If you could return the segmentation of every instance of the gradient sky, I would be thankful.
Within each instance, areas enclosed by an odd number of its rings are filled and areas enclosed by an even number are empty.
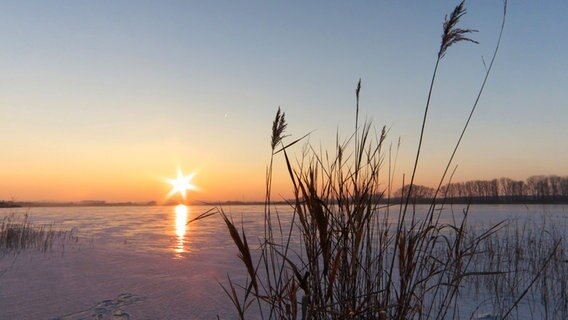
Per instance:
[[[416,145],[429,82],[439,44],[443,18],[458,1],[176,1],[3,1],[0,19],[0,199],[31,200],[163,200],[170,188],[162,178],[175,176],[178,165],[186,172],[197,171],[194,182],[202,189],[189,195],[192,200],[261,200],[265,170],[269,157],[270,124],[279,105],[286,113],[290,133],[295,138],[315,129],[309,140],[316,145],[333,146],[336,130],[345,139],[354,125],[354,90],[357,79],[362,77],[361,112],[378,126],[390,127],[389,141],[401,140],[397,179],[409,173]],[[500,54],[456,161],[459,167],[454,180],[487,179],[505,176],[521,180],[536,174],[568,175],[568,35],[568,1],[511,0]],[[480,30],[472,36],[481,44],[462,43],[450,49],[439,70],[417,182],[430,185],[437,181],[468,113],[484,73],[481,56],[489,60],[498,35],[502,9],[500,0],[466,2],[468,12],[460,26]],[[287,181],[281,175],[282,164],[277,164],[276,194],[286,195]]]

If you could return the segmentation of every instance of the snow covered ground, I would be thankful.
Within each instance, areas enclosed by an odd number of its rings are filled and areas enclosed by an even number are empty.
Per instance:
[[[48,223],[57,228],[73,231],[78,241],[69,241],[62,245],[56,245],[46,254],[34,250],[0,256],[0,319],[214,319],[217,315],[222,319],[234,319],[231,304],[217,282],[226,283],[227,272],[238,282],[243,276],[243,268],[223,223],[219,217],[211,217],[183,227],[185,220],[193,217],[209,208],[196,206],[190,208],[187,217],[180,217],[174,207],[97,207],[10,209],[0,209],[0,218],[7,215],[28,213],[34,224]],[[476,205],[471,208],[471,223],[488,224],[510,217],[518,219],[533,219],[546,213],[557,225],[564,228],[568,225],[568,206],[508,206]],[[247,229],[247,234],[262,234],[262,206],[236,206],[226,209],[238,221],[242,220]],[[482,305],[475,313],[476,319],[493,319],[492,305]],[[513,318],[533,319],[537,313],[521,310]],[[482,298],[470,302],[472,309],[480,305]],[[279,211],[286,212],[287,207],[281,207]],[[462,212],[457,206],[455,212]],[[442,216],[449,219],[449,213]]]

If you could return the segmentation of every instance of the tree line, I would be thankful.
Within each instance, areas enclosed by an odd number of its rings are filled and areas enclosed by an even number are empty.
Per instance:
[[[549,203],[564,202],[568,202],[568,176],[563,177],[555,175],[544,176],[543,174],[536,176],[532,176],[525,180],[515,180],[508,178],[504,178],[488,180],[474,180],[447,184],[441,188],[436,196],[438,198],[454,199],[463,201],[472,200],[476,202],[497,202],[501,203],[518,202],[544,202]],[[415,184],[412,188],[411,198],[418,200],[432,199],[436,193],[436,189],[429,187]],[[409,188],[408,184],[395,193],[395,197],[405,197]]]

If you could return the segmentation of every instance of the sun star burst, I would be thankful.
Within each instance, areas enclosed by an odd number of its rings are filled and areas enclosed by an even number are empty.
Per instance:
[[[172,196],[178,192],[185,201],[187,195],[187,191],[197,190],[197,187],[191,183],[191,181],[195,175],[195,173],[191,173],[186,176],[183,173],[179,168],[177,172],[177,177],[174,179],[166,179],[167,182],[172,185],[172,189],[168,195],[168,198]]]

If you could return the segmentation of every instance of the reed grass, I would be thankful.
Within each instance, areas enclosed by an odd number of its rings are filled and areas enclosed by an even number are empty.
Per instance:
[[[507,221],[499,232],[482,243],[481,250],[482,254],[474,257],[471,270],[500,270],[485,277],[466,280],[466,287],[469,295],[486,297],[485,305],[490,305],[492,309],[505,318],[507,314],[512,315],[521,299],[531,313],[531,319],[566,319],[568,315],[568,299],[566,289],[568,282],[568,273],[566,256],[567,252],[564,240],[567,235],[566,230],[558,226],[558,222],[543,214],[540,221],[532,219],[520,221],[516,219]],[[472,227],[469,231],[470,236],[478,231]]]
[[[74,238],[72,231],[64,231],[55,229],[52,224],[43,224],[39,225],[31,223],[27,214],[19,216],[13,214],[3,218],[0,227],[0,257],[10,254],[17,254],[25,250],[35,249],[45,253],[51,249],[56,242],[60,242],[63,246],[66,241]]]
[[[507,242],[506,250],[510,250],[508,237],[500,234],[509,231],[507,223],[498,223],[483,229],[472,229],[468,223],[469,209],[452,223],[440,223],[440,215],[446,204],[438,198],[447,174],[481,96],[497,54],[505,24],[506,1],[504,5],[503,20],[493,56],[466,122],[449,159],[431,204],[425,216],[417,215],[413,202],[412,191],[421,153],[425,129],[439,66],[450,47],[460,42],[477,42],[467,37],[476,30],[459,28],[458,24],[466,11],[462,1],[443,22],[442,38],[428,92],[412,175],[400,203],[379,204],[386,195],[390,199],[396,164],[392,162],[392,147],[386,148],[387,129],[376,130],[369,122],[359,123],[359,104],[361,81],[356,85],[355,127],[353,135],[344,142],[337,140],[335,150],[318,151],[308,144],[297,161],[292,162],[288,153],[290,147],[301,140],[285,143],[287,125],[284,113],[278,108],[272,127],[270,164],[267,169],[263,235],[255,235],[259,247],[250,247],[244,226],[239,227],[220,207],[220,212],[246,271],[246,282],[238,286],[228,274],[228,284],[221,284],[233,304],[240,319],[245,319],[254,305],[254,316],[264,319],[454,319],[461,317],[458,301],[464,293],[463,285],[470,284],[504,294],[515,291],[517,299],[499,306],[499,314],[508,318],[524,297],[550,285],[541,274],[556,267],[564,249],[557,239],[539,248],[539,256],[522,265],[531,267],[527,273],[505,267],[502,261],[504,252],[498,252],[498,258],[491,256]],[[275,156],[282,153],[295,196],[288,202],[292,215],[284,220],[271,202],[272,173]],[[525,236],[520,236],[515,246],[520,246]]]

